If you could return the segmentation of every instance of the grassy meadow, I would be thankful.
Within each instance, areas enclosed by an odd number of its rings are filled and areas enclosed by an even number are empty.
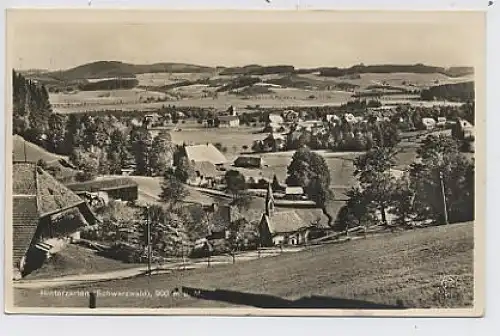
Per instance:
[[[124,308],[213,307],[246,306],[267,307],[300,304],[304,307],[318,305],[326,308],[364,307],[368,304],[401,305],[406,308],[451,307],[471,307],[473,303],[473,223],[457,224],[382,235],[341,243],[311,248],[305,251],[291,253],[239,263],[148,277],[142,277],[61,288],[65,290],[100,291],[151,291],[151,298],[117,297],[106,296],[97,298],[98,307]],[[16,307],[87,307],[89,298],[74,297],[39,296],[39,290],[16,289],[14,295]],[[218,290],[218,295],[199,299],[190,297],[154,296],[156,290],[169,291],[182,286],[194,287],[204,290]],[[448,289],[447,295],[442,294],[444,280],[451,280],[454,285]]]

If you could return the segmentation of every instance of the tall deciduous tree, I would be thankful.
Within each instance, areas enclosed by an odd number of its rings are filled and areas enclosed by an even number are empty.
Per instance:
[[[383,224],[388,226],[387,217],[387,209],[391,206],[392,194],[394,190],[395,179],[389,171],[394,164],[394,159],[395,151],[389,147],[376,147],[354,160],[355,171],[353,175],[358,176],[361,190],[368,204],[373,204],[380,211]]]
[[[150,161],[152,145],[152,138],[150,133],[147,129],[140,127],[133,127],[131,131],[130,137],[130,141],[131,151],[135,159],[136,167],[136,173],[141,175],[151,176]]]
[[[241,192],[247,189],[245,178],[239,171],[235,170],[230,170],[228,171],[227,171],[224,177],[226,185],[226,190],[232,194],[234,198],[237,198]]]
[[[169,132],[163,131],[156,136],[153,140],[152,144],[150,160],[151,173],[154,175],[163,175],[172,168],[173,160],[173,154],[174,146],[172,143],[171,136]]]
[[[308,197],[316,203],[322,210],[324,214],[328,219],[328,225],[333,227],[333,217],[328,210],[328,205],[334,197],[333,193],[330,188],[331,182],[331,175],[327,163],[323,157],[307,148],[301,148],[294,153],[292,160],[287,169],[288,176],[286,181],[287,185],[299,186],[303,187]]]
[[[474,163],[472,159],[468,159],[460,152],[458,143],[453,138],[442,135],[438,136],[431,135],[425,139],[418,151],[419,162],[413,163],[410,172],[411,185],[415,193],[415,210],[419,216],[440,221],[444,216],[444,202],[446,202],[447,213],[450,222],[472,220],[474,216]],[[440,174],[443,180],[441,186]],[[444,198],[442,191],[444,186]]]

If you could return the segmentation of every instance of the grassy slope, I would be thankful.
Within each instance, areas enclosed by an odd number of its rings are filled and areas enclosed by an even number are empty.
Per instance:
[[[26,276],[26,279],[38,279],[51,278],[59,276],[103,272],[118,270],[138,266],[137,264],[129,264],[96,255],[94,251],[86,248],[74,245],[67,245],[66,248],[54,255],[52,259],[48,261],[39,269]]]
[[[187,286],[209,289],[219,289],[258,294],[265,294],[292,300],[315,295],[333,298],[364,300],[381,304],[395,304],[399,299],[406,307],[469,306],[473,304],[473,225],[468,223],[423,229],[415,231],[383,235],[340,244],[324,246],[305,251],[228,265],[164,275],[115,281],[85,286],[76,286],[71,289],[92,290],[127,291],[150,290],[154,296],[155,290],[171,290],[176,287]],[[150,298],[123,298],[104,297],[98,298],[98,306],[105,307],[179,307],[227,306],[227,302],[188,298],[156,297]],[[15,301],[17,305],[86,307],[88,298],[39,297],[37,290],[15,290]],[[458,289],[449,292],[453,295],[445,301],[438,300],[439,286],[444,276],[456,276]]]

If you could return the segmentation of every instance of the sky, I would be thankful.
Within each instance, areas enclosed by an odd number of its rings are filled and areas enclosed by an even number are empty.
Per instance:
[[[345,67],[360,63],[369,64],[410,64],[421,63],[438,66],[470,66],[480,54],[484,37],[480,18],[455,17],[451,19],[427,16],[423,19],[373,19],[373,15],[361,20],[359,16],[334,16],[330,19],[326,18],[302,20],[298,18],[259,20],[257,16],[240,19],[226,16],[222,19],[176,19],[168,15],[163,19],[143,14],[136,16],[92,18],[88,15],[70,16],[59,15],[51,17],[36,15],[28,19],[20,15],[8,17],[8,50],[12,67],[19,69],[66,69],[97,60],[111,60],[135,63],[177,62],[213,66],[228,66],[285,64],[300,67],[336,66]]]

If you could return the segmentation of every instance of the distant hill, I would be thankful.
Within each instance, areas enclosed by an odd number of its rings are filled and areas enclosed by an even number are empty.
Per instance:
[[[95,62],[89,63],[74,68],[46,73],[43,75],[64,81],[71,81],[88,79],[109,78],[121,77],[130,78],[135,78],[135,74],[148,73],[161,73],[165,72],[178,73],[191,73],[210,72],[215,71],[215,68],[190,64],[178,63],[165,63],[143,64],[134,64],[117,61],[99,61]]]
[[[455,67],[447,68],[424,65],[424,64],[407,65],[385,64],[383,65],[371,65],[367,66],[363,65],[356,65],[349,68],[340,68],[336,67],[328,68],[318,68],[320,75],[330,77],[339,77],[349,75],[367,73],[440,73],[450,77],[459,77],[474,74],[474,67]]]

